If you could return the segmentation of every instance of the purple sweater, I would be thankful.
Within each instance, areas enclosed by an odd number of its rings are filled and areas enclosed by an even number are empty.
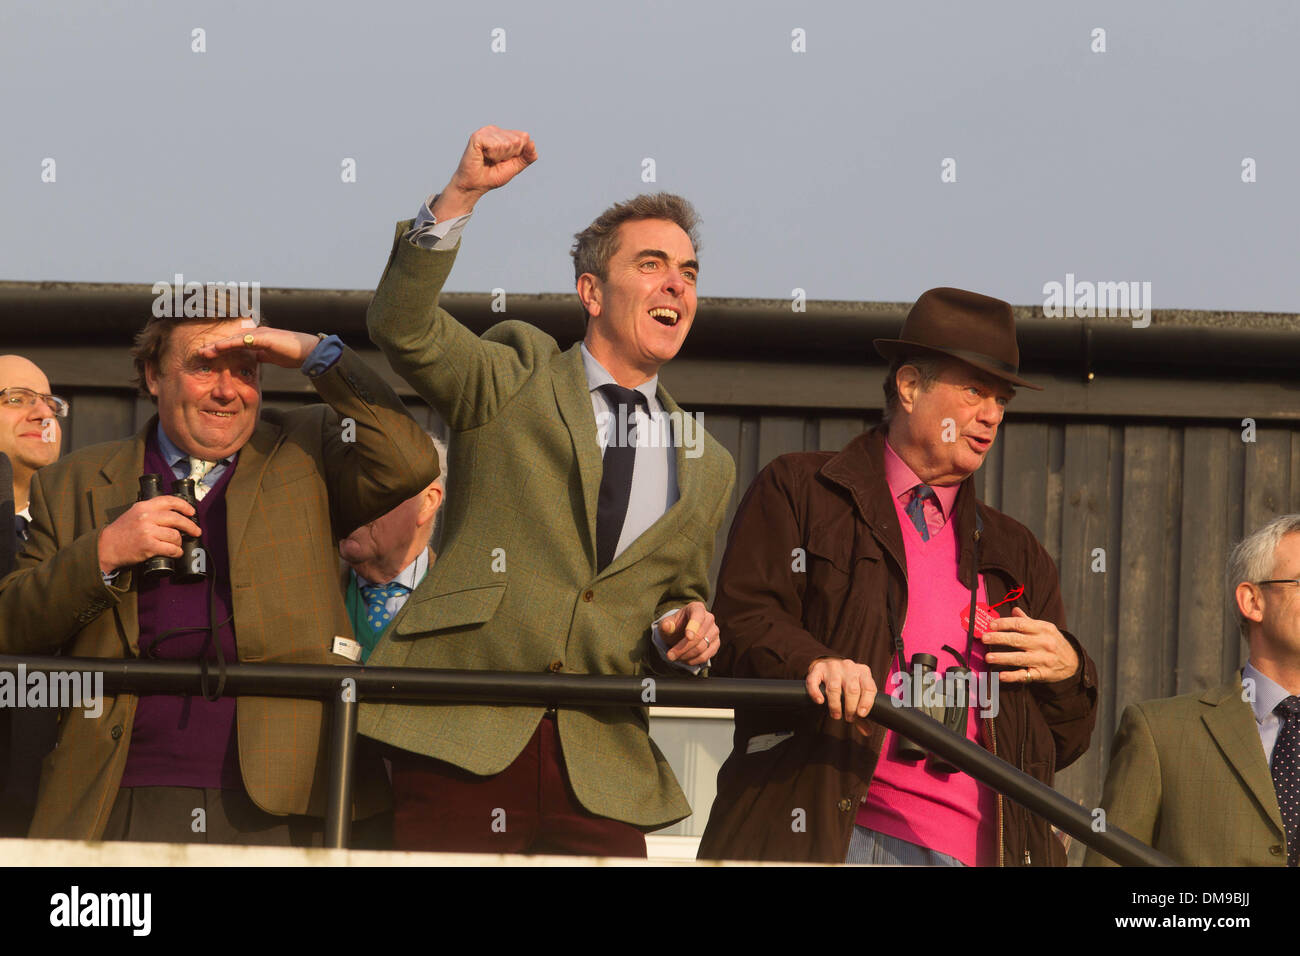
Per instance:
[[[210,588],[212,615],[220,626],[216,632],[226,663],[235,663],[238,658],[232,614],[225,493],[239,460],[234,461],[198,505],[196,521],[203,530],[202,545],[207,553],[208,580],[180,585],[168,577],[152,581],[137,579],[140,656],[168,660],[194,660],[204,655],[210,662],[211,686],[215,686],[217,672],[215,651],[208,634]],[[160,786],[242,789],[237,747],[235,698],[225,696],[212,704],[201,696],[153,696],[139,698],[121,787]],[[162,487],[170,492],[172,473],[151,434],[146,447],[144,471],[163,475]],[[192,626],[204,628],[174,635],[158,643],[158,639],[171,629]]]

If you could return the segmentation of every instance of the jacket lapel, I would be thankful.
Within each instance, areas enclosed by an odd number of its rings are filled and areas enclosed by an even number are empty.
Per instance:
[[[850,494],[859,514],[884,548],[894,559],[900,568],[906,569],[904,544],[896,513],[889,495],[884,469],[884,451],[885,431],[879,426],[857,437],[822,467],[821,474],[830,481],[846,489]]]
[[[114,521],[136,502],[139,491],[139,477],[143,473],[146,438],[157,427],[158,417],[154,416],[138,433],[101,467],[100,473],[109,483],[105,485],[98,485],[90,489],[93,527],[102,528]],[[121,631],[127,638],[133,655],[138,656],[138,612],[136,587],[131,587],[119,600],[114,609]],[[132,574],[125,569],[122,574]]]
[[[239,451],[235,471],[227,487],[226,495],[228,550],[228,558],[232,563],[239,552],[264,474],[269,467],[273,453],[283,437],[283,431],[278,427],[260,418],[250,439]]]
[[[1216,690],[1207,691],[1200,700],[1212,707],[1202,717],[1208,730],[1224,754],[1279,832],[1285,831],[1269,767],[1265,759],[1258,728],[1251,707],[1242,700],[1242,686],[1239,676]]]
[[[594,567],[595,562],[596,521],[600,483],[602,474],[602,462],[594,415],[579,343],[570,348],[552,367],[552,381],[558,407],[570,435],[580,474],[585,510],[585,521],[588,534],[585,543],[589,563]]]

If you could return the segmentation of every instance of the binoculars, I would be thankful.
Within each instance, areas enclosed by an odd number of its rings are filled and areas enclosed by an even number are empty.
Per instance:
[[[207,579],[206,555],[200,538],[182,534],[182,556],[177,559],[158,555],[141,563],[141,571],[144,577],[151,580],[171,576],[174,583],[190,583]],[[138,501],[150,500],[164,494],[161,488],[161,475],[151,473],[140,476]],[[176,480],[172,494],[197,509],[196,484],[192,477]]]
[[[938,659],[934,655],[923,653],[914,654],[905,680],[902,706],[912,707],[925,713],[962,738],[966,736],[972,673],[959,653],[945,646],[961,663],[944,671],[941,676],[937,672]],[[955,773],[958,768],[900,735],[895,735],[895,754],[898,759],[910,762],[926,759],[926,770],[938,773]]]

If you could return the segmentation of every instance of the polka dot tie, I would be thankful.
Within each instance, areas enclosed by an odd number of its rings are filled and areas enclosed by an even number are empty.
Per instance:
[[[1284,721],[1279,730],[1272,754],[1272,776],[1285,829],[1288,852],[1287,866],[1296,868],[1300,861],[1300,697],[1292,695],[1280,702],[1273,711]]]
[[[930,532],[924,509],[924,504],[927,499],[933,499],[937,497],[930,486],[923,484],[919,484],[912,489],[912,496],[904,509],[924,541],[928,541],[930,537]]]
[[[388,599],[410,591],[411,589],[397,582],[392,582],[385,585],[361,586],[360,591],[366,603],[366,610],[367,620],[376,633],[382,632],[390,622],[390,615],[385,607]]]

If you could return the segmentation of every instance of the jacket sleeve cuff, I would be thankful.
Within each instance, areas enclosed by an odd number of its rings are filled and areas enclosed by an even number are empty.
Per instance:
[[[1095,686],[1095,679],[1089,672],[1089,659],[1078,641],[1069,631],[1061,630],[1063,635],[1076,653],[1078,664],[1075,674],[1060,681],[1033,683],[1030,690],[1037,695],[1044,697],[1058,699],[1080,694],[1090,687]]]
[[[817,642],[810,637],[808,641],[788,656],[785,662],[787,673],[793,676],[789,679],[805,679],[814,661],[821,658],[845,659],[844,656]]]

